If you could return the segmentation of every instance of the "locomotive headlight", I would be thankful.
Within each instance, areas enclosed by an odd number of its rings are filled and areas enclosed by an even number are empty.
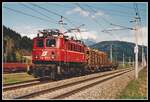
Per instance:
[[[55,53],[53,51],[51,54],[51,58],[54,59],[55,57]]]
[[[50,57],[53,59],[56,57],[53,55]]]

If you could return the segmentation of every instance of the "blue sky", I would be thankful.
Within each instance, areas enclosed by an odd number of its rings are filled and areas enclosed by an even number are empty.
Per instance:
[[[119,28],[121,27],[109,25],[111,23],[128,27],[133,27],[134,25],[135,24],[128,22],[130,21],[135,17],[135,13],[132,2],[127,3],[114,3],[110,2],[106,3],[97,3],[99,2],[87,3],[89,2],[83,3],[78,2],[70,3],[50,3],[52,2],[47,3],[43,2],[42,3],[36,2],[38,3],[31,3],[38,5],[47,9],[60,15],[62,15],[71,21],[72,23],[68,22],[65,18],[64,22],[68,24],[65,26],[64,30],[74,27],[81,26],[79,25],[84,24],[86,25],[80,28],[85,31],[87,32],[81,32],[81,35],[77,34],[75,35],[79,38],[82,36],[83,39],[92,39],[96,41],[96,42],[112,40],[120,40],[125,41],[134,42],[134,32],[130,30],[126,30],[112,31],[110,33],[106,33],[102,32],[102,30],[107,29],[121,29]],[[2,21],[3,25],[9,27],[17,32],[18,32],[23,36],[27,36],[32,38],[36,36],[37,31],[40,30],[47,28],[60,28],[60,25],[56,22],[60,20],[60,16],[50,13],[44,10],[32,5],[29,3],[24,2],[22,3],[16,2],[14,3],[3,3],[2,6],[3,6],[2,13]],[[147,3],[138,3],[137,2],[139,11],[141,18],[141,29],[143,36],[143,38],[139,33],[139,44],[142,44],[142,40],[145,46],[146,45],[147,45],[148,40],[147,36],[148,36],[147,32],[148,34],[147,27],[148,29],[147,22],[148,17],[147,8],[148,8]],[[44,21],[39,19],[24,15],[10,10],[3,7],[7,7],[32,15],[45,19]],[[37,11],[37,12],[33,11],[27,7],[29,7]],[[73,36],[73,34],[68,34],[69,36]],[[38,12],[39,12],[43,14],[43,15],[39,14]],[[44,15],[48,16],[48,18],[44,16]],[[26,7],[24,5],[28,6]]]

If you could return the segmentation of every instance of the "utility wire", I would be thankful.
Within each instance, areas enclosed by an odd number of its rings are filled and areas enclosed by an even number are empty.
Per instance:
[[[87,11],[87,10],[80,6],[81,5],[76,3],[76,5],[79,5],[77,6],[86,11]],[[114,37],[118,38],[117,37],[112,35],[112,33],[108,32],[106,32],[104,33],[108,33],[110,36]],[[99,25],[100,25],[100,28],[101,26],[104,30],[104,27],[98,23],[97,19],[95,23]],[[96,20],[94,19],[90,18],[93,20]],[[111,23],[108,21],[106,21],[110,23],[109,24]],[[101,30],[100,32],[102,32]]]
[[[50,22],[52,22],[48,20],[43,18],[39,17],[26,13],[25,13],[21,11],[17,10],[7,7],[3,6],[5,8],[11,11],[22,14],[28,16],[41,20],[44,21],[48,22],[46,21]],[[75,38],[77,38],[76,35],[75,36]],[[64,28],[68,29],[65,27],[64,27]],[[59,23],[54,23],[57,24]],[[76,33],[72,33],[74,34]]]
[[[104,29],[104,28],[101,24],[100,25],[96,19],[91,18],[94,22]],[[81,5],[76,3],[77,6],[86,11],[87,11],[87,10],[80,6]],[[109,32],[104,32],[107,33],[111,36],[114,37],[118,38],[115,36],[113,36],[113,34]],[[103,31],[98,31],[101,32]]]
[[[39,8],[44,10],[48,12],[57,16],[62,17],[67,20],[70,24],[75,25],[74,23],[70,21],[71,20],[57,13],[43,7],[32,3],[29,3],[32,5]]]
[[[89,18],[95,22],[98,26],[103,27],[100,23],[99,24],[97,20],[90,17]],[[74,4],[82,9],[82,10],[87,11],[86,9],[80,6],[80,4],[76,3]]]
[[[134,8],[127,6],[123,5],[119,5],[116,4],[112,6],[117,6],[123,8],[130,9],[130,10]],[[142,11],[146,11],[144,9],[140,9]]]
[[[97,13],[97,11],[95,10],[90,6],[86,4],[85,4],[89,9],[95,13]],[[110,24],[111,22],[107,20],[103,17],[101,16],[102,19],[106,22]]]
[[[109,10],[107,10],[104,8],[92,6],[90,6],[98,10],[102,10],[108,13],[109,11],[109,14],[113,14],[116,16],[127,17],[131,18],[133,16],[131,15],[132,16],[126,15],[128,13],[124,13],[120,11],[111,9]],[[120,14],[118,14],[118,13],[119,13]],[[115,14],[114,14],[114,13],[115,13]],[[117,13],[117,14],[116,14],[116,13]]]
[[[51,21],[37,16],[36,16],[26,13],[25,13],[21,11],[17,10],[7,7],[3,6],[3,7],[7,9],[21,14],[35,18],[40,20],[44,21],[48,22],[46,21],[51,22]]]
[[[56,13],[45,8],[35,4],[31,3],[30,4],[32,5],[39,8],[44,10],[48,12],[61,17],[62,16],[64,18],[63,16]]]
[[[59,14],[45,8],[35,4],[31,3],[30,2],[31,5],[37,7],[46,11],[53,14],[63,18],[65,19],[70,23],[74,25],[69,19]],[[73,33],[74,34],[76,39],[77,39],[76,35],[77,34]],[[64,28],[67,30],[67,29],[65,26]],[[71,29],[70,27],[67,28]]]
[[[42,15],[49,19],[53,20],[52,22],[54,22],[55,21],[56,24],[57,20],[56,22],[54,19],[48,16],[43,13],[39,12],[39,11],[32,8],[22,3],[20,3],[21,5],[29,9]]]

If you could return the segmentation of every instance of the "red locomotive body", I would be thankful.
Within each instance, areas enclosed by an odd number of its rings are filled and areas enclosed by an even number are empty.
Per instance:
[[[41,33],[44,35],[40,37],[39,35],[35,38],[33,39],[33,43],[32,60],[33,64],[29,69],[29,74],[32,74],[36,77],[50,76],[52,78],[50,79],[55,79],[58,77],[60,78],[62,76],[70,76],[78,74],[82,74],[93,71],[100,71],[96,69],[103,69],[107,68],[108,69],[113,68],[113,64],[108,60],[106,53],[96,50],[96,51],[87,47],[84,43],[79,40],[75,40],[72,38],[69,39],[67,36],[65,36],[57,30],[51,30],[43,30]]]
[[[32,59],[33,63],[36,64],[51,63],[55,62],[56,63],[85,63],[84,45],[76,41],[68,39],[68,40],[63,37],[55,37],[51,36],[49,37],[45,37],[47,38],[42,37],[38,37],[33,39],[34,45],[33,44]]]

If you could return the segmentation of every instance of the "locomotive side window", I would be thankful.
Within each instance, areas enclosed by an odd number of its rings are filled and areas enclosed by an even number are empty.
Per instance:
[[[78,47],[77,49],[78,45],[75,45],[75,51],[78,51]]]
[[[71,47],[71,51],[73,49],[73,45],[71,44],[70,43]]]
[[[56,42],[55,39],[46,39],[46,47],[52,47],[56,46]]]
[[[43,39],[37,39],[36,42],[36,47],[43,47],[44,45]]]
[[[82,46],[81,48],[81,52],[84,52],[84,48]]]
[[[88,51],[85,53],[89,54],[89,51]]]
[[[77,51],[80,52],[80,46],[79,44],[78,49]]]
[[[74,43],[73,45],[72,43],[72,49],[74,52],[75,47]]]
[[[68,43],[68,50],[71,50],[71,45],[72,44]]]

